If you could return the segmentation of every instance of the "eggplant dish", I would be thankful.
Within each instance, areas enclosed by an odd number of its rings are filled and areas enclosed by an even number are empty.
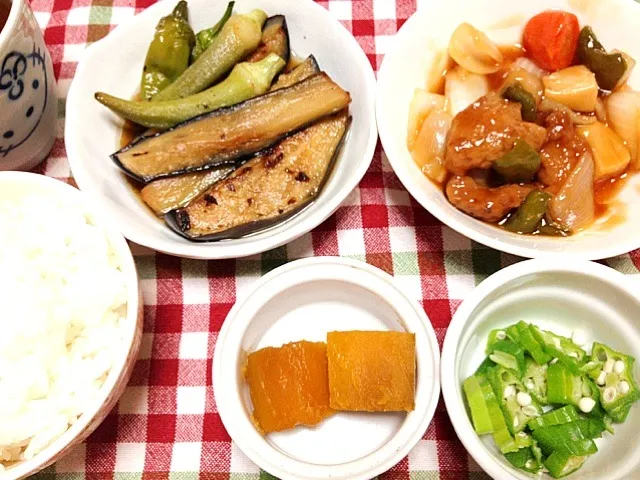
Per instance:
[[[626,82],[636,62],[624,52],[606,49],[589,26],[580,26],[576,15],[561,11],[545,11],[531,18],[525,27],[521,45],[501,48],[467,22],[454,31],[446,51],[439,54],[424,89],[416,89],[409,111],[407,146],[413,158],[425,176],[441,186],[449,202],[464,213],[517,234],[568,236],[586,229],[606,211],[606,204],[630,173],[640,168],[640,92],[633,91]]]
[[[181,0],[171,14],[160,21],[148,50],[141,78],[141,93],[136,100],[121,99],[102,92],[95,92],[96,100],[140,129],[140,134],[110,156],[121,171],[140,185],[140,198],[179,235],[194,241],[209,241],[240,237],[274,225],[298,213],[319,195],[330,174],[351,123],[348,109],[352,97],[323,72],[313,55],[299,62],[293,58],[286,18],[282,15],[269,16],[259,9],[243,14],[233,12],[234,2],[230,2],[219,23],[195,34],[189,25],[187,2]]]

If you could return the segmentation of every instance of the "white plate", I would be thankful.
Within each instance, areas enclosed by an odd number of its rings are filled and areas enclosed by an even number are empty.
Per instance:
[[[505,0],[425,0],[418,11],[403,26],[394,39],[378,73],[377,108],[378,126],[383,147],[395,172],[403,184],[420,204],[438,219],[456,231],[480,243],[502,251],[525,257],[600,259],[622,254],[640,247],[640,175],[634,176],[618,196],[612,211],[612,219],[593,226],[585,232],[566,238],[539,237],[514,234],[475,219],[454,208],[445,197],[441,189],[428,180],[414,163],[406,146],[408,108],[415,88],[424,86],[436,52],[446,48],[452,33],[460,23],[467,21],[486,33],[499,44],[513,44],[519,42],[527,19],[548,8],[571,11],[579,17],[581,25],[591,25],[601,41],[610,49],[618,48],[640,61],[640,31],[638,27],[640,4],[630,0],[540,0],[533,2]],[[640,89],[640,68],[636,68],[629,82],[636,90]]]
[[[170,12],[176,1],[160,1],[118,27],[102,40],[90,46],[79,64],[68,96],[66,114],[65,141],[71,169],[80,188],[99,202],[104,209],[117,223],[125,237],[137,243],[159,251],[190,258],[211,259],[242,257],[262,252],[285,244],[310,231],[331,215],[361,180],[372,159],[377,139],[374,108],[375,78],[369,61],[353,36],[323,8],[310,0],[287,2],[275,0],[237,0],[235,12],[247,12],[255,8],[261,8],[271,15],[284,14],[287,20],[293,52],[301,58],[313,53],[321,68],[353,96],[350,111],[353,121],[330,179],[314,203],[295,217],[275,227],[244,238],[208,243],[195,243],[180,237],[152,216],[126,182],[124,177],[108,156],[119,148],[122,121],[93,99],[95,91],[103,91],[124,98],[131,98],[137,91],[145,55],[158,20]],[[211,25],[219,20],[227,4],[227,0],[189,0],[190,22],[196,31]]]
[[[439,349],[434,331],[423,309],[399,290],[389,275],[365,263],[334,257],[319,257],[292,262],[271,272],[263,277],[255,289],[232,307],[223,325],[215,347],[213,363],[213,385],[219,414],[229,434],[247,456],[266,471],[284,480],[365,480],[385,471],[400,461],[424,434],[433,416],[439,395]],[[326,341],[327,332],[336,330],[380,330],[407,331],[415,334],[417,368],[415,410],[409,413],[337,413],[314,428],[299,427],[292,430],[261,436],[249,419],[252,408],[247,388],[242,377],[246,354],[268,346],[279,346],[297,340]]]
[[[481,438],[475,433],[465,407],[461,383],[473,373],[485,357],[484,351],[489,333],[492,329],[504,327],[523,320],[564,336],[571,337],[573,331],[580,330],[586,335],[588,353],[594,340],[640,359],[640,301],[637,294],[639,285],[636,280],[603,265],[584,261],[532,260],[507,267],[482,282],[462,303],[456,312],[448,329],[443,347],[441,366],[442,389],[446,408],[458,437],[480,466],[495,479],[528,480],[531,476],[512,467],[496,447],[490,434]],[[613,436],[605,433],[602,439],[596,440],[599,452],[589,458],[578,472],[566,478],[585,480],[630,480],[640,478],[640,457],[637,444],[637,433],[640,428],[640,403],[633,406],[625,424],[614,424],[615,432]],[[634,369],[635,378],[640,380],[640,366],[637,362]],[[542,479],[551,479],[547,474]]]

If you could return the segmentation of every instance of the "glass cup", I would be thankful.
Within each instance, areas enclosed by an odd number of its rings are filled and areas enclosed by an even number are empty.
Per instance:
[[[27,0],[13,0],[6,23],[0,32],[0,170],[28,170],[44,160],[51,150],[56,136],[57,102],[56,88],[52,62],[44,41],[43,36]]]

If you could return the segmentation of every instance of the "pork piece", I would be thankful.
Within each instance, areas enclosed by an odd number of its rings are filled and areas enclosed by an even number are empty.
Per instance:
[[[450,131],[446,149],[445,164],[447,170],[456,175],[465,175],[470,168],[478,168],[487,169],[491,167],[492,162],[507,153],[512,149],[516,139],[522,139],[538,151],[545,141],[547,134],[546,129],[536,124],[522,121],[520,104],[503,99],[498,93],[492,92],[477,101],[454,117]]]
[[[456,208],[478,219],[493,223],[497,223],[507,215],[511,210],[520,206],[528,194],[534,189],[534,185],[522,185],[514,184],[491,188],[481,186],[472,178],[468,176],[452,176],[446,186],[446,193],[449,200]]]
[[[549,193],[556,193],[580,159],[589,148],[585,139],[577,133],[575,126],[568,113],[560,110],[549,113],[543,121],[548,130],[548,142],[540,149],[541,166],[537,174],[538,180],[548,187]]]

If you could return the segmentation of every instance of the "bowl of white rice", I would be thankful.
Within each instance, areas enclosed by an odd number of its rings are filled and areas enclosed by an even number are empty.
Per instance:
[[[132,255],[126,242],[117,230],[110,227],[80,191],[60,181],[39,175],[19,172],[0,172],[0,480],[12,480],[25,477],[56,461],[90,434],[112,409],[127,383],[138,353],[142,331],[142,303],[139,298],[138,279]]]

